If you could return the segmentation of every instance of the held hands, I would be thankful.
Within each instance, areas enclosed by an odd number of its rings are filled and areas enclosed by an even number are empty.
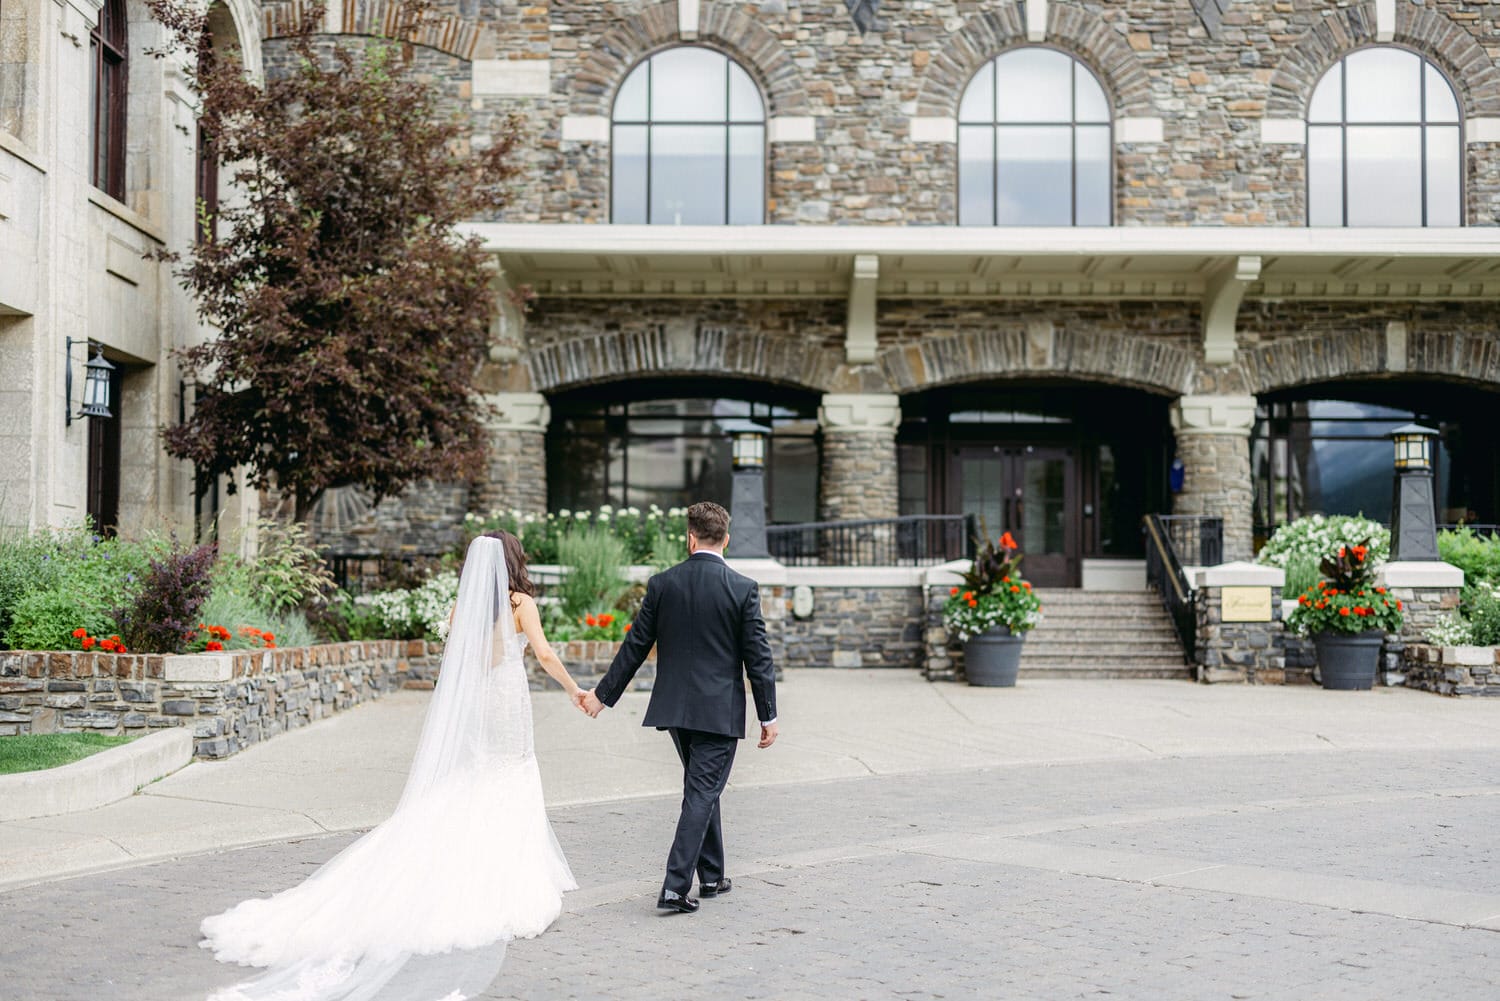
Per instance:
[[[582,711],[592,718],[596,718],[605,707],[603,703],[596,697],[593,690],[584,690],[580,689],[571,696],[575,704]]]
[[[776,740],[779,734],[779,728],[776,722],[761,725],[761,736],[758,744],[758,748],[763,749],[770,747]]]

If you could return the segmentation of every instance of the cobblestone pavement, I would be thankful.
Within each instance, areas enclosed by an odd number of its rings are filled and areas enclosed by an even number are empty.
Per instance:
[[[554,809],[554,824],[582,884],[551,931],[513,946],[486,999],[926,999],[930,998],[1071,999],[1476,999],[1500,998],[1500,879],[1493,861],[1494,832],[1500,827],[1500,751],[1330,752],[1023,766],[732,789],[724,809],[735,890],[690,916],[660,915],[652,908],[676,803],[659,797]],[[0,996],[9,1001],[167,1001],[194,998],[238,978],[196,946],[198,920],[246,896],[270,892],[299,880],[350,840],[344,835],[189,858],[19,889],[0,896]]]

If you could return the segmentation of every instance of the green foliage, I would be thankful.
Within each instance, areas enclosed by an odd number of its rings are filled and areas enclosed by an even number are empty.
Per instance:
[[[5,637],[10,628],[16,606],[25,594],[32,591],[49,589],[55,584],[62,564],[55,558],[59,549],[57,542],[49,535],[0,526],[0,638]]]
[[[80,760],[98,752],[127,743],[135,738],[131,736],[112,736],[93,733],[57,733],[53,734],[32,734],[0,737],[0,774],[12,774],[54,768]]]
[[[34,533],[26,543],[18,542],[9,550],[16,555],[11,562],[13,602],[4,643],[12,649],[77,649],[79,645],[71,634],[79,627],[99,636],[120,632],[114,607],[132,600],[141,586],[150,553],[159,548],[155,543],[136,543],[113,539],[100,539],[84,527],[59,531]],[[31,571],[29,581],[23,574]]]
[[[1467,618],[1471,634],[1470,643],[1487,646],[1500,645],[1500,588],[1486,584],[1479,584],[1465,589],[1462,599],[1462,609]]]
[[[627,557],[625,542],[606,528],[595,525],[570,532],[559,541],[559,560],[566,568],[562,581],[553,589],[568,617],[578,619],[599,608],[612,609],[630,587],[623,573]]]
[[[466,526],[470,539],[489,531],[503,529],[517,536],[531,564],[564,564],[559,548],[563,537],[581,530],[598,529],[618,539],[624,544],[626,563],[648,564],[665,568],[686,557],[686,508],[664,510],[654,504],[644,511],[634,507],[618,509],[602,504],[595,512],[565,510],[543,515],[523,513],[517,510],[492,512],[485,519],[473,514],[466,515]]]
[[[1285,582],[1283,586],[1283,593],[1289,595],[1305,593],[1319,582],[1321,558],[1305,553],[1297,552],[1289,554],[1285,566]]]
[[[258,545],[254,560],[224,559],[216,573],[216,584],[221,583],[231,589],[253,597],[259,606],[269,612],[280,615],[302,606],[319,602],[335,586],[332,577],[318,552],[310,545],[306,527],[299,523],[287,525],[263,519],[258,525]]]
[[[334,594],[323,608],[314,613],[313,627],[329,641],[355,641],[387,638],[384,622],[379,610],[369,603],[361,604],[348,592],[339,591]]]
[[[101,597],[80,595],[59,587],[27,593],[15,606],[13,622],[6,636],[6,645],[13,649],[34,650],[54,650],[79,649],[79,643],[72,635],[77,628],[84,628],[92,635],[108,635],[117,632],[117,625]]]
[[[216,586],[198,612],[199,622],[227,627],[231,638],[224,644],[227,650],[260,648],[265,645],[252,634],[242,631],[246,627],[272,633],[276,647],[315,645],[318,641],[304,614],[295,609],[281,614],[269,612],[244,593]]]
[[[1465,584],[1472,585],[1481,583],[1500,584],[1500,536],[1481,536],[1465,525],[1455,529],[1438,532],[1438,547],[1441,558],[1446,562],[1458,567],[1465,572]]]
[[[1390,534],[1388,529],[1379,523],[1362,517],[1337,515],[1333,516],[1313,515],[1297,519],[1278,528],[1257,555],[1257,563],[1286,569],[1293,558],[1320,561],[1336,552],[1339,547],[1365,543],[1369,549],[1368,561],[1374,568],[1389,560]]]

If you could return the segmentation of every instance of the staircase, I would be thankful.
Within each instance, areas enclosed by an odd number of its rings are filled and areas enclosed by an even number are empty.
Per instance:
[[[1186,663],[1170,619],[1154,591],[1092,591],[1038,588],[1044,621],[1027,634],[1020,663],[1020,678],[1103,678],[1194,679],[1195,671]]]

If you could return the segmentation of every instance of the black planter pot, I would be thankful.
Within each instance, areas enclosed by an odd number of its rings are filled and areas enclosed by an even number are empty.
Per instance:
[[[1313,637],[1316,649],[1321,683],[1325,689],[1344,690],[1368,690],[1373,687],[1384,637],[1384,631],[1378,629],[1355,633],[1327,632],[1316,633]]]
[[[964,671],[970,685],[989,687],[1015,687],[1025,634],[1012,634],[1006,626],[997,629],[971,637],[964,643]]]

